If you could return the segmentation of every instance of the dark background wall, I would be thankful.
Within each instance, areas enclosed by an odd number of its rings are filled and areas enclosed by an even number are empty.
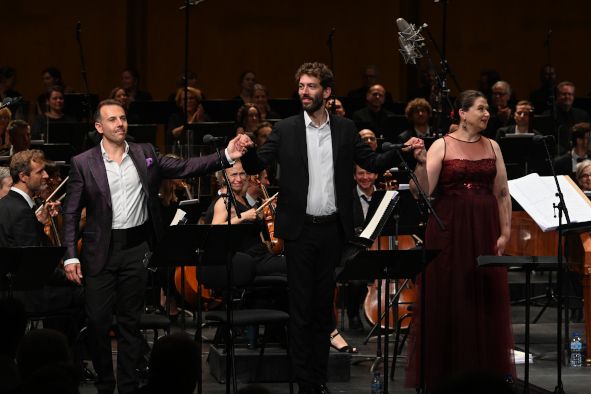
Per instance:
[[[298,65],[309,60],[330,61],[326,41],[331,27],[336,28],[334,44],[338,94],[359,86],[362,65],[374,63],[380,67],[384,83],[396,99],[403,100],[416,82],[417,73],[413,67],[404,65],[398,52],[395,18],[403,16],[411,23],[428,23],[436,42],[442,42],[443,4],[425,0],[342,0],[307,2],[287,0],[208,0],[190,10],[190,68],[198,73],[201,86],[209,98],[228,98],[238,94],[238,76],[245,69],[255,70],[258,80],[268,86],[272,97],[288,97],[294,89],[293,74]],[[175,78],[183,69],[184,13],[178,9],[183,0],[155,0],[47,1],[4,1],[0,15],[2,34],[0,65],[10,65],[18,69],[17,89],[32,101],[41,91],[40,71],[46,66],[53,65],[61,69],[67,84],[76,90],[82,90],[79,53],[75,32],[76,22],[80,20],[90,89],[103,97],[119,82],[121,69],[129,65],[137,67],[142,75],[142,88],[152,92],[156,99],[165,99],[174,88]],[[447,34],[447,58],[463,89],[476,87],[480,70],[495,69],[513,85],[519,97],[524,97],[538,85],[538,70],[548,59],[543,44],[546,33],[551,27],[551,61],[556,67],[559,79],[571,79],[578,85],[577,95],[584,95],[591,90],[588,41],[590,37],[591,1],[517,1],[501,0],[491,1],[451,0],[448,5]]]

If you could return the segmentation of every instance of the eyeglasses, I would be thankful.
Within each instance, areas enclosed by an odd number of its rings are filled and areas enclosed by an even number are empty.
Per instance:
[[[373,142],[371,141],[376,141],[376,137],[369,136],[367,137],[362,137],[363,142],[364,141],[368,141]]]
[[[518,111],[517,110],[516,115],[521,116],[529,116],[531,111]]]
[[[591,178],[591,174],[581,174],[579,177],[579,179],[587,179]]]
[[[493,92],[492,95],[495,96],[504,96],[508,94],[505,92]]]

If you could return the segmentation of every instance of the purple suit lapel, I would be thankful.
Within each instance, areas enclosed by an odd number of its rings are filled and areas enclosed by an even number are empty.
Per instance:
[[[107,177],[106,170],[101,151],[100,145],[95,148],[93,153],[89,165],[90,171],[94,179],[98,186],[99,190],[103,197],[106,201],[109,208],[112,208],[112,204],[109,186]]]
[[[142,187],[147,197],[149,195],[148,180],[148,169],[146,160],[146,156],[139,145],[133,144],[129,144],[129,150],[128,152],[135,166],[139,176]]]

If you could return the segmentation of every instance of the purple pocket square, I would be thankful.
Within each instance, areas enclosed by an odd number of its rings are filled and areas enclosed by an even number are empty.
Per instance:
[[[149,169],[152,166],[153,162],[153,158],[148,157],[147,159],[146,157],[146,164]]]

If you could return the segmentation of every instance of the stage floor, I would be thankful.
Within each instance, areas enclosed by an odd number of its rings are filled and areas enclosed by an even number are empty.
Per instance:
[[[530,364],[530,384],[537,387],[532,387],[530,392],[535,393],[554,392],[557,383],[556,346],[556,308],[550,306],[542,316],[538,323],[531,325],[531,339],[530,350],[534,357],[533,364]],[[362,344],[366,333],[369,329],[365,321],[365,333],[344,330],[343,334],[351,345],[359,348],[359,354],[353,355],[350,370],[351,377],[349,382],[329,382],[329,387],[333,393],[358,393],[369,392],[371,379],[370,367],[375,356],[375,342],[371,342],[366,345]],[[572,394],[586,394],[590,392],[591,382],[591,367],[576,368],[562,367],[562,380],[565,393]],[[522,305],[512,306],[513,328],[517,350],[523,350],[524,334],[525,330],[524,319],[524,309]],[[406,362],[405,353],[397,359],[395,381],[389,383],[389,393],[415,393],[414,389],[403,388],[404,374],[404,367]],[[203,392],[210,394],[225,393],[225,385],[217,382],[210,373],[208,365],[205,363],[203,373]],[[289,393],[287,383],[260,383],[272,393]],[[570,323],[570,331],[577,331],[582,334],[584,339],[584,328],[583,323]],[[89,384],[81,384],[80,393],[95,393],[94,385]],[[518,378],[523,379],[524,372],[524,365],[520,363],[517,367]],[[186,330],[193,335],[195,330],[189,318]],[[533,305],[531,314],[533,319],[541,308]],[[203,357],[204,363],[209,350],[208,345],[204,345]],[[214,331],[205,329],[204,337],[212,337]],[[512,273],[511,282],[518,283],[520,278]],[[239,382],[239,388],[248,384]],[[181,330],[177,326],[173,330]],[[297,394],[297,385],[295,390]]]

